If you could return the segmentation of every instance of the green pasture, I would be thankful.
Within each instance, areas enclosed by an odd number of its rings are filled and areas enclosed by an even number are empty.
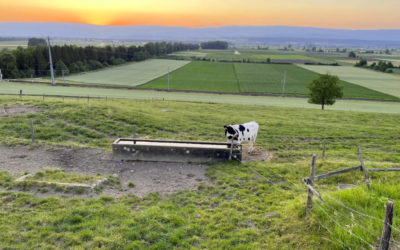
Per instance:
[[[0,94],[19,94],[19,90],[23,90],[23,94],[34,95],[40,95],[81,96],[73,99],[78,102],[87,102],[86,97],[99,97],[135,99],[142,100],[169,100],[195,102],[230,104],[257,105],[265,106],[288,107],[296,107],[316,109],[320,109],[320,105],[309,104],[306,98],[278,97],[264,96],[221,95],[217,94],[189,93],[166,92],[158,91],[136,90],[127,90],[96,88],[70,87],[24,84],[2,82],[0,85]],[[400,103],[396,102],[363,101],[353,100],[339,100],[332,106],[326,106],[325,109],[368,112],[387,113],[400,113]]]
[[[400,76],[393,74],[383,73],[372,70],[355,67],[347,66],[338,67],[328,66],[320,66],[302,65],[303,68],[322,74],[329,73],[337,76],[341,79],[348,82],[383,93],[394,96],[400,97]]]
[[[170,89],[193,90],[211,91],[228,92],[240,92],[239,86],[233,63],[215,63],[195,61],[175,71],[170,74]],[[143,85],[140,87],[159,88],[168,89],[168,76],[164,75],[163,77],[158,78]]]
[[[204,62],[194,61],[170,74],[170,89],[211,91],[226,92],[268,93],[282,94],[282,85],[283,75],[286,71],[286,77],[285,94],[294,94],[307,95],[309,91],[306,85],[319,76],[315,73],[292,64],[262,64],[248,63]],[[398,98],[354,84],[344,81],[339,82],[344,88],[344,97],[380,99],[398,99]],[[164,76],[140,86],[143,87],[168,89],[168,76]]]
[[[378,246],[386,202],[389,198],[397,204],[400,200],[400,186],[398,182],[399,173],[368,173],[371,183],[371,190],[364,188],[362,172],[354,172],[315,182],[315,186],[327,203],[321,204],[315,198],[311,216],[305,217],[307,190],[300,180],[309,175],[312,154],[318,154],[316,174],[358,165],[357,145],[361,145],[366,168],[397,168],[400,160],[400,114],[385,114],[246,105],[218,104],[166,101],[124,100],[80,102],[70,99],[42,99],[38,97],[10,97],[0,96],[0,106],[28,105],[42,108],[43,112],[14,117],[1,117],[0,122],[0,141],[2,145],[31,145],[29,129],[29,119],[34,120],[37,142],[31,147],[44,146],[50,149],[54,146],[92,147],[110,150],[111,136],[126,137],[131,135],[131,124],[137,124],[137,134],[143,138],[187,139],[192,140],[224,141],[223,125],[254,120],[260,124],[256,146],[272,156],[270,161],[249,162],[240,164],[234,162],[210,164],[207,173],[209,184],[202,184],[193,190],[184,190],[161,198],[156,192],[142,198],[131,195],[116,198],[105,196],[90,199],[57,197],[41,198],[25,192],[16,192],[7,189],[14,181],[16,177],[0,170],[0,249],[56,249],[60,248],[79,249],[319,249],[343,249],[343,243],[353,249],[364,249]],[[356,189],[338,190],[338,183],[356,184]],[[335,200],[353,209],[378,218],[365,217],[348,210]],[[400,241],[400,232],[392,229],[392,241]],[[321,159],[322,141],[326,140],[326,159]],[[400,221],[395,211],[393,228],[400,229]],[[60,179],[63,173],[50,173]]]
[[[168,71],[173,71],[189,63],[189,61],[179,60],[153,59],[132,63],[91,72],[83,73],[65,77],[65,80],[73,82],[119,85],[138,86],[168,73]]]

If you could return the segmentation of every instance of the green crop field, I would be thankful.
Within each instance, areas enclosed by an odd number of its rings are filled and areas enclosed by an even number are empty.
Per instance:
[[[302,65],[303,68],[319,73],[329,73],[337,76],[341,79],[345,81],[365,87],[374,90],[394,96],[400,97],[400,76],[398,75],[378,72],[373,70],[366,69],[349,66],[336,67],[328,66],[318,66]]]
[[[140,85],[159,77],[168,73],[169,70],[172,71],[177,69],[189,63],[189,61],[177,60],[154,59],[150,59],[142,62],[137,62],[105,69],[93,72],[84,73],[80,74],[72,75],[65,78],[68,81],[83,83],[112,84],[110,85],[126,85],[133,86]]]
[[[164,92],[158,91],[136,90],[125,90],[96,88],[70,87],[24,84],[2,82],[0,85],[0,94],[18,94],[21,89],[23,94],[40,95],[56,95],[75,96],[86,97],[84,96],[99,97],[137,99],[141,99],[150,100],[154,99],[159,100],[164,100],[187,101],[213,103],[230,104],[257,105],[265,106],[288,107],[298,107],[316,109],[320,109],[320,106],[307,103],[307,99],[303,98],[278,97],[260,96],[221,95],[217,94],[189,93]],[[339,100],[332,106],[326,106],[326,109],[337,110],[388,113],[400,113],[400,103],[396,102],[359,101],[356,100]],[[86,102],[85,98],[75,99],[80,102]]]
[[[43,111],[20,116],[0,118],[0,145],[4,146],[29,145],[26,149],[46,147],[51,150],[65,146],[74,147],[77,152],[85,146],[109,151],[113,138],[106,136],[131,137],[131,124],[137,124],[137,134],[146,138],[179,139],[218,141],[224,140],[223,125],[254,120],[260,124],[256,145],[259,150],[266,150],[271,157],[270,161],[251,161],[244,163],[217,163],[209,165],[206,175],[209,181],[190,190],[184,190],[164,196],[154,193],[139,198],[133,194],[116,197],[101,195],[95,198],[69,197],[52,194],[46,197],[46,189],[39,194],[33,194],[27,190],[18,191],[14,189],[15,179],[24,173],[0,172],[0,248],[6,249],[227,249],[344,249],[344,245],[356,250],[378,247],[387,200],[395,202],[395,215],[393,219],[392,248],[400,239],[400,220],[396,213],[400,197],[399,173],[380,173],[368,172],[371,184],[371,189],[364,188],[362,172],[353,172],[315,182],[315,186],[326,202],[320,203],[314,198],[314,205],[309,216],[305,216],[305,205],[307,198],[307,190],[300,179],[309,176],[311,155],[318,154],[316,174],[360,165],[356,146],[361,145],[366,168],[396,168],[400,161],[400,114],[382,114],[294,108],[164,101],[138,101],[126,100],[79,102],[73,100],[47,99],[43,100],[39,97],[10,97],[0,96],[0,105],[4,107],[21,106],[33,106]],[[35,123],[36,139],[35,145],[30,142],[29,118]],[[355,184],[354,189],[338,190],[338,183]],[[322,142],[325,138],[327,159],[321,158]],[[49,173],[57,179],[63,178],[63,173]],[[348,208],[364,213],[369,217],[353,212]],[[127,183],[121,183],[121,188],[127,188]],[[13,161],[24,157],[17,155]],[[64,178],[80,178],[75,175]]]
[[[170,74],[170,89],[196,90],[230,92],[239,92],[239,87],[237,78],[235,72],[234,65],[231,63],[213,63],[195,61],[175,71]],[[140,86],[142,87],[159,88],[168,88],[168,76],[163,76],[148,83]]]
[[[282,80],[285,71],[286,77],[285,94],[295,94],[308,95],[308,90],[305,86],[319,76],[315,73],[295,65],[277,64],[230,63],[212,62],[201,62],[195,61],[171,73],[170,82],[170,89],[233,92],[277,93],[282,94]],[[380,99],[398,99],[398,98],[354,84],[344,81],[340,82],[344,89],[344,97]],[[166,75],[140,86],[142,87],[157,88],[168,89],[168,79]]]

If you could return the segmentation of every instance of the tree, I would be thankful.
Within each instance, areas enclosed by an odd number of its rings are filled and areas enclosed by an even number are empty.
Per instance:
[[[351,51],[350,53],[349,51],[348,57],[351,58],[356,58],[357,57],[355,52]]]
[[[362,67],[367,66],[368,63],[367,60],[363,59],[359,59],[361,60],[357,63],[356,64],[355,66],[358,67]]]
[[[343,88],[338,84],[339,79],[337,76],[333,76],[329,74],[321,74],[318,78],[313,80],[312,82],[307,85],[307,87],[310,91],[310,97],[308,101],[309,103],[320,104],[322,105],[322,110],[324,110],[324,105],[333,105],[337,98],[341,98],[343,95]]]
[[[0,54],[0,68],[2,71],[3,77],[6,78],[15,78],[19,77],[16,60],[15,56],[10,52],[7,51]]]
[[[202,42],[200,45],[202,49],[219,49],[224,50],[222,49],[227,49],[229,45],[228,46],[228,42],[224,41],[210,41],[206,42]]]
[[[37,46],[47,46],[47,43],[45,39],[41,38],[29,38],[28,43],[28,47]]]
[[[69,74],[69,70],[67,66],[66,66],[62,60],[59,60],[55,65],[55,69],[56,75],[61,76],[61,75],[65,75]]]

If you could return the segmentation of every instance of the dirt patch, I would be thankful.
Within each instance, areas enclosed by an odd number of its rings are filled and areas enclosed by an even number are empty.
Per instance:
[[[258,148],[254,148],[254,149],[250,154],[248,151],[248,146],[243,146],[242,151],[242,163],[257,161],[267,161],[271,160],[273,156],[272,153]]]
[[[111,175],[118,176],[121,181],[122,185],[104,189],[101,195],[119,196],[131,193],[141,197],[153,192],[159,192],[161,196],[171,193],[188,189],[194,189],[201,183],[210,183],[205,174],[207,166],[196,164],[171,163],[157,162],[128,162],[114,161],[112,158],[112,153],[94,149],[81,149],[63,148],[47,150],[43,148],[30,149],[26,147],[8,147],[0,146],[0,170],[4,170],[9,172],[14,175],[21,175],[26,172],[33,173],[44,170],[48,168],[58,168],[63,169],[67,172],[88,175],[94,175],[99,174],[105,176]],[[133,188],[127,187],[129,182],[133,182],[136,186]]]
[[[0,108],[0,117],[7,117],[18,116],[27,114],[31,113],[35,113],[43,111],[43,109],[41,109],[34,107],[21,105],[19,106],[15,106],[7,107],[5,106]]]

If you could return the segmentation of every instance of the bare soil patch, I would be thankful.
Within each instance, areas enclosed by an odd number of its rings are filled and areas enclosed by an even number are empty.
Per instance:
[[[18,105],[20,106],[15,106],[7,107],[5,106],[0,108],[0,117],[7,117],[18,116],[27,114],[31,113],[35,113],[43,111],[43,109],[41,109],[34,107],[22,105]]]
[[[67,172],[89,175],[94,175],[99,174],[103,176],[113,175],[118,176],[121,181],[122,185],[104,189],[101,195],[108,195],[117,197],[121,195],[132,194],[142,197],[153,192],[159,192],[161,196],[182,190],[190,189],[194,189],[201,183],[209,183],[209,179],[205,176],[207,165],[175,163],[153,162],[130,162],[114,161],[111,152],[94,149],[81,149],[65,148],[51,149],[47,150],[43,147],[32,149],[25,147],[10,147],[0,146],[0,170],[5,170],[16,176],[22,175],[26,172],[33,173],[44,170],[48,168],[58,168],[63,169]],[[133,182],[136,186],[133,188],[127,187],[129,182]]]
[[[254,148],[253,152],[249,153],[248,150],[248,146],[243,146],[242,151],[242,163],[248,162],[259,161],[267,161],[271,160],[273,156],[271,152],[266,151],[259,148]]]

